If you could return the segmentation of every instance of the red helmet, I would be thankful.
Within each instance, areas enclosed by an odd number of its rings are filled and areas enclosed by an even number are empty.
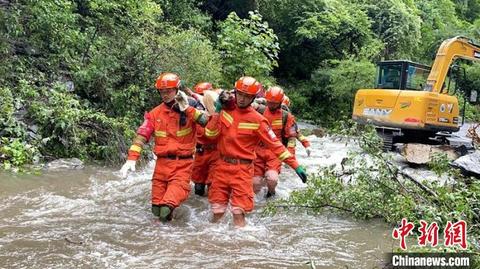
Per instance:
[[[236,81],[235,85],[235,89],[240,92],[251,95],[255,95],[259,92],[262,87],[261,83],[256,80],[255,78],[246,76],[242,77]]]
[[[163,73],[157,78],[155,86],[159,90],[163,90],[177,88],[180,86],[180,78],[177,74],[171,73]]]
[[[283,89],[278,86],[274,86],[274,87],[269,88],[267,92],[266,93],[265,97],[268,102],[281,103],[283,100],[285,95]]]
[[[290,100],[288,96],[284,95],[284,97],[282,103],[282,104],[287,106],[288,108],[290,105]]]
[[[212,84],[208,82],[200,82],[194,86],[194,89],[197,94],[202,94],[207,90],[212,90],[213,88]]]

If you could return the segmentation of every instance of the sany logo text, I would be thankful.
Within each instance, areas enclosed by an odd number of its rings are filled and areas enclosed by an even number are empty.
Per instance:
[[[363,111],[363,115],[370,116],[387,116],[391,114],[392,110],[393,109],[389,109],[371,108],[365,108]]]

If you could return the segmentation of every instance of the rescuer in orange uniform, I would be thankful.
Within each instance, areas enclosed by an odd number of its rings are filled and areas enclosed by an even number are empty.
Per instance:
[[[152,213],[162,221],[168,221],[172,219],[172,211],[177,207],[187,198],[190,191],[190,178],[193,166],[193,155],[195,151],[196,137],[196,123],[205,126],[208,120],[207,116],[195,108],[196,100],[186,98],[186,94],[179,90],[181,82],[178,75],[170,73],[163,73],[158,78],[155,85],[160,93],[163,103],[159,105],[149,112],[145,113],[143,124],[138,128],[136,137],[128,152],[128,159],[121,169],[121,173],[126,176],[129,170],[135,171],[135,165],[144,144],[148,142],[153,134],[155,143],[154,152],[157,157],[156,164],[152,180]]]
[[[304,169],[300,166],[289,151],[285,148],[272,130],[267,120],[250,106],[262,85],[251,77],[242,77],[235,84],[234,93],[225,91],[221,93],[219,99],[221,106],[218,114],[213,115],[205,129],[205,135],[213,139],[217,138],[220,157],[216,166],[211,186],[208,195],[213,213],[213,223],[221,219],[230,203],[232,213],[235,226],[242,227],[246,225],[245,214],[253,209],[254,203],[254,195],[252,181],[254,170],[255,149],[261,140],[279,159],[285,162],[295,170],[304,183],[308,179]]]
[[[295,139],[296,133],[290,133],[290,131],[295,129],[294,125],[295,123],[292,114],[286,111],[281,108],[282,101],[284,100],[284,93],[283,89],[277,86],[269,88],[265,95],[267,106],[259,105],[257,111],[267,119],[273,130],[277,138],[279,138],[286,147],[289,138]],[[256,149],[257,156],[254,163],[255,166],[254,171],[253,185],[255,193],[258,193],[265,184],[268,189],[266,197],[268,198],[274,195],[276,186],[278,182],[279,175],[281,168],[281,162],[273,152],[266,147],[264,143],[260,143]]]
[[[294,156],[295,154],[296,140],[299,140],[305,149],[307,153],[307,156],[310,156],[311,152],[310,145],[311,147],[311,145],[307,138],[303,135],[301,133],[296,122],[295,118],[293,117],[294,124],[293,126],[294,128],[289,130],[290,136],[291,137],[287,140],[287,144],[285,145]],[[290,111],[289,106],[290,108],[290,99],[285,94],[282,103],[282,109],[287,111],[289,112]]]
[[[214,171],[215,163],[219,157],[219,153],[217,150],[216,142],[209,139],[204,136],[204,128],[200,127],[197,127],[197,142],[196,151],[194,159],[193,171],[192,176],[192,180],[195,184],[195,194],[201,196],[205,195],[205,190],[206,186],[210,185],[213,169]],[[195,85],[194,89],[194,93],[199,95],[203,95],[204,91],[209,90],[213,90],[212,84],[207,82],[202,82]]]

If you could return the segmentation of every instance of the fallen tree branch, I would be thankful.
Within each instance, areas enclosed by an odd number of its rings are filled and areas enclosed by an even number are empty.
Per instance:
[[[437,200],[438,200],[438,195],[432,190],[428,187],[423,184],[410,175],[407,174],[402,171],[397,172],[404,177],[408,179],[414,183],[424,191],[431,195],[432,196]]]

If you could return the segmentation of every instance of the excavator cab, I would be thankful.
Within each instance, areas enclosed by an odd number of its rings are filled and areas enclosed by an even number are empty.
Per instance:
[[[377,74],[375,88],[378,89],[407,90],[422,91],[426,83],[431,68],[429,66],[409,61],[398,60],[400,61],[382,61],[377,64]]]
[[[462,122],[460,111],[459,101],[455,93],[460,89],[465,97],[464,102],[479,103],[477,89],[461,90],[457,82],[465,72],[454,64],[455,60],[460,59],[471,61],[480,61],[480,47],[467,38],[459,36],[445,40],[438,50],[432,67],[404,60],[390,61],[385,61],[378,63],[378,70],[376,79],[375,88],[358,89],[353,106],[352,119],[360,124],[373,124],[384,139],[384,149],[391,149],[394,141],[429,143],[434,138],[458,131]]]

